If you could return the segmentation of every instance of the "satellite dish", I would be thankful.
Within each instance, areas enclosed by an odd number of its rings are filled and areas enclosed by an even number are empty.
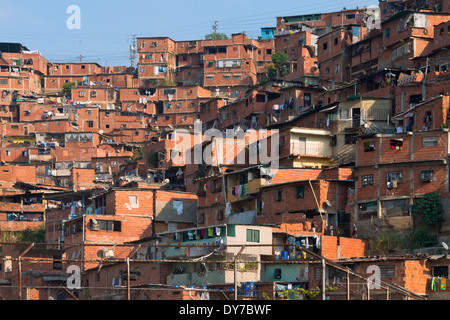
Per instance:
[[[441,243],[442,245],[445,249],[445,250],[449,250],[449,249],[448,245],[444,242]]]
[[[330,201],[329,200],[325,200],[325,204],[326,203],[328,207],[332,207],[332,205]]]

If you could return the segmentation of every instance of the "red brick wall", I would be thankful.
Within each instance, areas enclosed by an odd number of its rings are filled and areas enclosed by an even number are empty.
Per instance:
[[[339,237],[339,256],[338,258],[337,244],[338,238],[334,236],[330,236],[322,235],[321,240],[321,254],[326,258],[332,260],[336,260],[339,258],[343,258],[362,257],[367,255],[368,245],[367,241],[360,239],[347,238],[343,237]]]

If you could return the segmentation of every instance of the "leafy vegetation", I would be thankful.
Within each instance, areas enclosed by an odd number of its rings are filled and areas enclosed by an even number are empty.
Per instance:
[[[289,58],[287,54],[280,52],[278,52],[274,54],[273,53],[272,58],[273,66],[271,65],[267,67],[267,77],[260,82],[264,83],[271,80],[276,79],[279,77],[283,77],[289,74],[290,73],[290,69],[288,64]]]
[[[211,33],[206,35],[205,36],[205,40],[225,40],[229,39],[228,36],[224,33]]]
[[[310,300],[315,298],[316,297],[321,293],[321,289],[318,287],[309,289],[305,289],[300,287],[296,289],[283,289],[277,292],[278,296],[277,300],[278,299],[285,300]],[[331,287],[329,286],[325,288],[325,292],[329,292],[332,291],[337,290],[337,287]],[[265,291],[262,295],[264,299],[269,300],[271,299]]]
[[[401,233],[394,231],[387,231],[381,232],[376,236],[369,239],[369,248],[370,254],[374,255],[379,254],[385,254],[390,251],[413,250],[418,248],[429,247],[437,244],[437,237],[433,234],[424,229],[419,229]]]
[[[8,242],[12,243],[16,242],[31,243],[45,243],[45,227],[43,224],[40,228],[33,230],[29,228],[22,231],[2,231],[0,238],[0,242]]]
[[[423,223],[429,226],[433,226],[438,227],[442,223],[444,219],[443,215],[444,211],[440,198],[439,194],[434,192],[425,194],[423,198],[417,200],[412,206],[412,215],[419,217],[419,223]]]
[[[77,85],[77,82],[68,82],[70,83],[65,83],[63,86],[63,90],[62,92],[65,97],[69,99],[71,99],[71,96],[72,88]]]

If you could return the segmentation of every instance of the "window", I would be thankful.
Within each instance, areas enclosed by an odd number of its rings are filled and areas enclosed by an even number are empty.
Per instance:
[[[297,198],[304,198],[304,194],[305,190],[304,186],[297,186],[296,189],[296,194]]]
[[[236,235],[235,225],[229,225],[231,224],[227,225],[227,236],[231,237],[235,237]]]
[[[224,218],[224,211],[222,210],[218,210],[216,219],[219,221],[223,220]]]
[[[323,44],[323,50],[327,50],[328,43],[326,42],[324,43]]]
[[[214,80],[214,75],[207,75],[206,78],[206,80]]]
[[[249,242],[259,243],[260,239],[260,231],[258,230],[251,229],[247,229],[246,232],[246,241]]]
[[[241,74],[234,74],[233,77],[233,79],[237,80],[241,79]]]
[[[81,65],[81,69],[85,69],[85,65]]]
[[[389,189],[393,189],[397,188],[397,185],[401,183],[402,183],[402,179],[403,177],[402,173],[398,172],[387,172],[386,175],[387,188]]]
[[[448,266],[437,266],[433,267],[433,276],[435,277],[448,278]]]
[[[372,216],[376,216],[377,211],[378,209],[378,205],[377,201],[372,202],[359,204],[359,219],[364,219],[369,218]]]
[[[61,270],[63,269],[62,256],[63,255],[53,255],[53,270]]]
[[[93,128],[94,126],[94,121],[87,121],[87,125],[89,128]]]
[[[137,196],[135,195],[129,195],[129,203],[133,205],[136,205],[137,203]]]
[[[375,151],[375,141],[366,141],[368,142],[364,142],[364,151],[367,152]]]
[[[92,91],[90,94],[91,97],[97,97],[97,91]]]
[[[167,95],[170,94],[176,94],[176,89],[163,89],[163,94]]]
[[[7,85],[8,83],[8,79],[0,79],[0,85]]]
[[[85,91],[79,91],[79,97],[85,97]]]
[[[337,45],[338,43],[338,38],[336,38],[338,37],[334,38],[334,45]]]
[[[425,147],[432,147],[437,146],[437,136],[432,136],[428,137],[423,137],[422,140],[422,146]]]
[[[347,14],[346,17],[346,19],[354,19],[355,18],[355,14]]]
[[[393,150],[402,150],[403,146],[403,141],[401,140],[396,140],[392,139],[391,141],[390,139],[390,148]]]
[[[153,47],[153,48],[157,47],[157,42],[151,42],[151,47]]]
[[[10,150],[6,150],[5,152],[6,156],[11,156],[11,151]]]
[[[277,190],[276,189],[275,200],[279,202],[280,201],[282,201],[282,190],[280,189],[281,190]]]
[[[270,49],[266,49],[266,54],[270,55],[271,53],[272,55],[272,50]]]
[[[98,231],[108,231],[121,232],[121,221],[107,220],[95,220],[91,220],[91,230]]]
[[[386,265],[384,266],[379,266],[380,268],[380,277],[383,278],[393,279],[395,276],[395,266],[393,265]]]
[[[433,179],[433,175],[434,171],[432,170],[422,170],[420,174],[420,180],[423,182],[431,182]]]
[[[91,115],[92,113],[92,109],[87,109],[86,112],[87,115]]]
[[[226,80],[231,80],[231,75],[223,75],[223,79]]]
[[[350,114],[349,109],[339,109],[339,119],[348,119],[350,118]]]
[[[390,36],[390,28],[386,28],[385,31],[385,38],[389,38]]]
[[[362,178],[362,187],[369,186],[373,185],[373,174],[368,174],[370,175],[363,175]]]

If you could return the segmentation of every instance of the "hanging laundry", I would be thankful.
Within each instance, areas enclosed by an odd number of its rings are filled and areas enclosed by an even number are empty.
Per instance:
[[[392,182],[392,186],[393,188],[397,188],[397,182],[398,184],[397,180],[393,180]]]
[[[213,228],[208,228],[208,237],[213,237],[214,236],[214,232]]]
[[[446,278],[441,278],[440,289],[441,290],[446,290]]]
[[[181,215],[183,212],[183,201],[177,200],[176,199],[173,203],[173,209],[175,209],[176,210],[178,215]]]
[[[215,232],[216,236],[220,236],[221,232],[221,231],[220,227],[216,227],[215,230]]]
[[[437,279],[434,277],[433,276],[431,283],[431,289],[432,291],[436,291],[436,283]]]

